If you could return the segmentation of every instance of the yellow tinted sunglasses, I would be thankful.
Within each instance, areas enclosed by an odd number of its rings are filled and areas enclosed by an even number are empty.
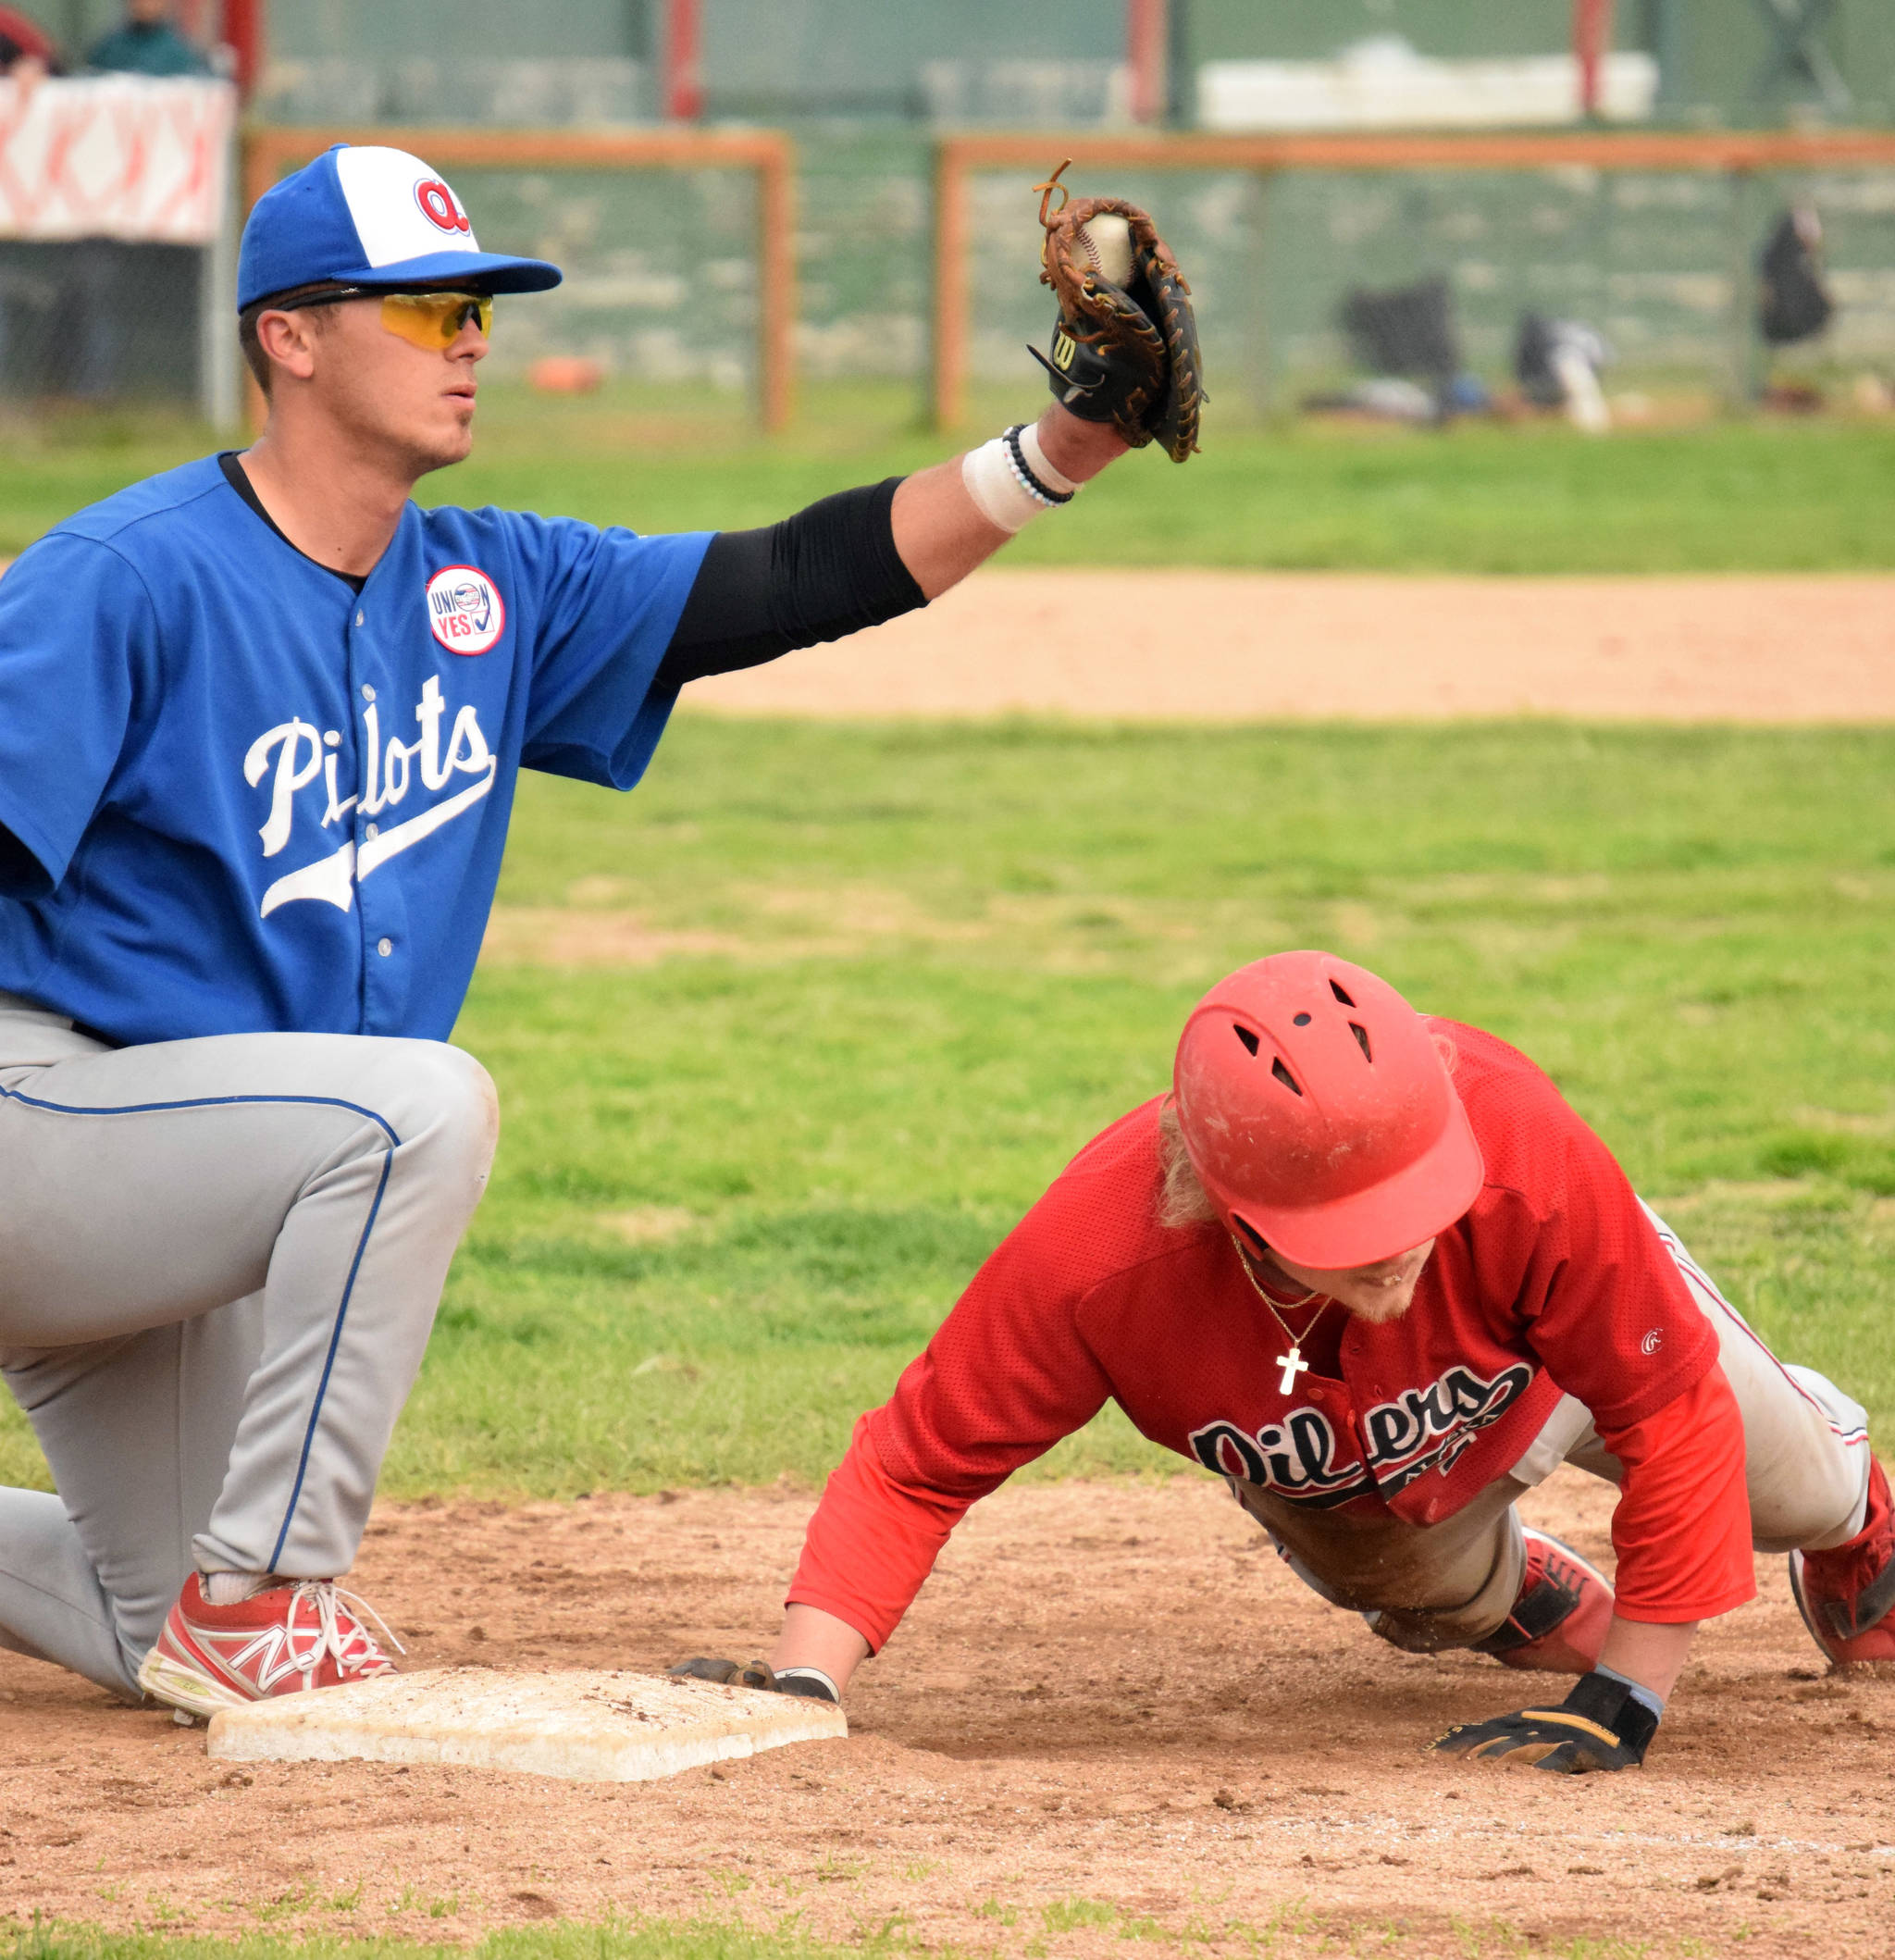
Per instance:
[[[382,299],[381,324],[385,329],[425,350],[440,351],[452,346],[470,319],[483,336],[489,332],[493,312],[492,296],[455,292],[390,293]]]
[[[453,291],[400,292],[343,286],[300,294],[282,304],[279,310],[289,311],[360,298],[378,298],[381,302],[381,324],[385,329],[426,351],[443,351],[452,346],[470,319],[484,336],[490,330],[493,309],[492,295]]]

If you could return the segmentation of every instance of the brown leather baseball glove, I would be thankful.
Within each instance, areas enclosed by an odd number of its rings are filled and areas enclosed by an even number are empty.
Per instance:
[[[1197,450],[1202,391],[1202,361],[1188,285],[1147,213],[1125,200],[1109,197],[1073,198],[1058,180],[1068,165],[1064,162],[1041,190],[1043,282],[1054,290],[1059,308],[1049,356],[1030,349],[1047,370],[1056,400],[1082,419],[1109,424],[1133,448],[1156,441],[1178,463]],[[1130,249],[1123,284],[1113,283],[1103,269],[1121,238]],[[1086,229],[1101,216],[1109,221],[1095,233]],[[1062,203],[1050,208],[1056,189]],[[1123,219],[1123,232],[1110,220]]]

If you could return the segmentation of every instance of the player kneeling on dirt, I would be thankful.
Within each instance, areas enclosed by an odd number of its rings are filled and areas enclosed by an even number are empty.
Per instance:
[[[1571,1773],[1641,1763],[1700,1622],[1753,1596],[1752,1549],[1786,1553],[1805,1623],[1833,1662],[1895,1659],[1895,1522],[1859,1406],[1813,1371],[1779,1363],[1632,1190],[1612,1156],[1536,1066],[1490,1034],[1416,1011],[1384,981],[1331,955],[1302,950],[1257,961],[1212,988],[1188,1019],[1170,1095],[1139,1107],[1090,1142],[989,1259],[886,1405],[863,1418],[813,1517],[772,1663],[687,1662],[690,1672],[831,1694],[889,1637],[966,1508],[1115,1398],[1145,1435],[1221,1475],[1301,1580],[1406,1652],[1470,1648],[1511,1668],[1581,1677],[1562,1702],[1453,1729],[1435,1747]],[[1616,1482],[1617,1591],[1577,1552],[1519,1521],[1517,1501],[1564,1461]]]
[[[1195,440],[1199,391],[1183,282],[1142,213],[1118,228],[1120,286],[1061,288],[1054,403],[961,458],[831,497],[762,529],[648,536],[524,513],[417,506],[415,483],[467,455],[496,298],[557,286],[551,264],[480,250],[459,199],[423,160],[392,147],[338,145],[256,202],[239,253],[237,331],[270,413],[259,440],[128,488],[35,542],[0,582],[0,1373],[33,1423],[57,1493],[0,1488],[0,1644],[189,1713],[382,1674],[390,1664],[335,1580],[353,1562],[386,1448],[421,1360],[452,1254],[483,1191],[498,1133],[495,1091],[477,1061],[448,1045],[480,947],[522,766],[629,790],[643,774],[684,685],[868,626],[927,603],[1129,448],[1157,442],[1182,462]]]

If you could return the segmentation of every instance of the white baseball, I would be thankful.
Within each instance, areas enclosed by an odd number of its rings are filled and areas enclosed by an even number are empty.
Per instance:
[[[1078,238],[1085,251],[1091,269],[1104,281],[1121,288],[1128,284],[1133,275],[1133,246],[1129,221],[1121,215],[1108,212],[1097,214],[1078,229]]]

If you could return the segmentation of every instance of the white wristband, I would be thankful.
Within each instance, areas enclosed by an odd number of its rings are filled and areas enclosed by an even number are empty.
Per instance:
[[[962,479],[975,504],[995,527],[1012,535],[1039,515],[1070,502],[1081,487],[1055,470],[1047,459],[1034,427],[1016,427],[963,456]]]
[[[1053,491],[1063,501],[1068,501],[1083,488],[1082,484],[1070,479],[1055,469],[1047,457],[1039,438],[1036,424],[1026,424],[1018,430],[1018,440],[1029,471],[1042,488]]]

